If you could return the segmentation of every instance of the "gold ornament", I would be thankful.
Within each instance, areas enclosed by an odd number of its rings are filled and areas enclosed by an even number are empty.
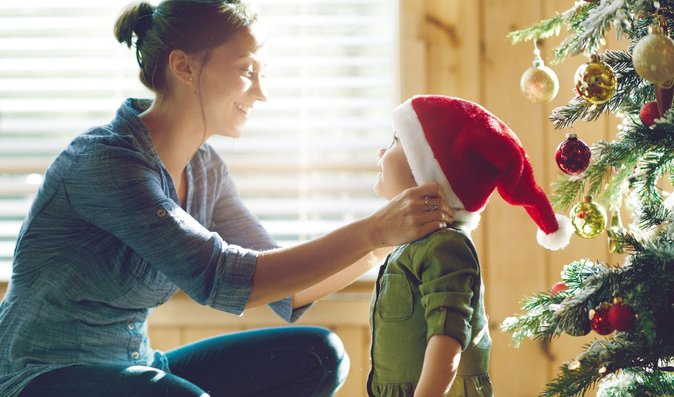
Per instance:
[[[657,25],[649,29],[649,34],[640,39],[635,46],[632,53],[632,57],[634,68],[637,74],[646,80],[657,85],[663,85],[670,81],[674,75],[674,40],[663,34],[661,26]]]
[[[624,242],[620,237],[620,233],[624,232],[624,229],[621,220],[619,211],[615,211],[612,215],[611,220],[611,225],[607,230],[609,250],[610,253],[616,253],[620,254],[624,253]]]
[[[590,61],[580,66],[577,70],[575,76],[575,87],[578,94],[587,101],[594,104],[601,104],[606,102],[614,95],[617,85],[617,81],[615,74],[610,66],[604,62],[600,61],[599,56],[593,53]]]
[[[528,100],[534,103],[541,103],[548,102],[555,98],[559,89],[559,81],[557,76],[553,70],[546,66],[540,56],[540,52],[537,47],[534,51],[535,57],[533,62],[533,66],[526,70],[521,77],[520,83],[520,87],[523,94]]]
[[[571,209],[570,217],[576,233],[581,237],[586,238],[594,238],[604,231],[607,223],[607,216],[603,207],[593,202],[591,196],[586,196],[583,202],[577,204]]]

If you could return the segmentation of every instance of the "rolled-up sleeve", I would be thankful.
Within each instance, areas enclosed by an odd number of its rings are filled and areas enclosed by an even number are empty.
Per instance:
[[[421,302],[424,311],[427,324],[427,339],[434,335],[442,335],[451,336],[459,342],[464,350],[467,347],[471,338],[471,321],[474,309],[475,285],[480,279],[478,262],[468,245],[467,239],[462,235],[448,231],[444,231],[428,239],[426,244],[415,252],[414,267],[421,282],[420,286]]]
[[[235,184],[229,174],[226,165],[212,149],[208,156],[211,160],[210,167],[220,169],[219,175],[220,179],[217,183],[219,189],[212,219],[211,229],[218,233],[223,239],[229,243],[256,250],[261,251],[277,248],[278,244],[263,226],[259,220],[245,205],[241,199]],[[287,322],[294,322],[300,318],[303,313],[310,308],[311,304],[296,309],[292,307],[292,297],[287,297],[278,301],[270,303],[269,307],[281,318]]]
[[[257,255],[256,251],[228,244],[216,233],[209,231],[187,213],[166,194],[168,182],[164,178],[159,166],[150,158],[130,145],[126,146],[118,141],[110,142],[100,142],[94,141],[87,152],[73,155],[71,168],[63,182],[68,200],[76,214],[103,231],[112,234],[163,273],[194,300],[217,309],[237,314],[242,313],[251,293]]]

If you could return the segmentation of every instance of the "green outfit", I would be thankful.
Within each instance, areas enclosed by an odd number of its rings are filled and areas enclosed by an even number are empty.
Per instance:
[[[367,384],[368,395],[372,397],[412,397],[421,372],[427,341],[434,335],[449,335],[461,344],[463,350],[456,377],[447,396],[452,397],[493,397],[492,385],[487,373],[491,346],[487,317],[484,308],[483,284],[477,254],[469,236],[459,229],[448,228],[436,232],[418,241],[398,247],[389,255],[379,272],[370,310],[370,324],[372,332],[371,361],[372,365]]]

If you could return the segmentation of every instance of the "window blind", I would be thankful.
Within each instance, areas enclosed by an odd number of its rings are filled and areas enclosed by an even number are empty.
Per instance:
[[[209,141],[225,159],[245,202],[281,244],[286,245],[317,236],[374,211],[384,203],[371,192],[376,173],[377,148],[389,143],[390,134],[389,114],[394,105],[395,3],[388,0],[259,0],[255,3],[268,30],[269,61],[266,82],[270,100],[256,107],[243,136],[238,139],[214,137]],[[112,29],[115,19],[126,0],[89,1],[85,0],[25,0],[0,4],[0,279],[9,279],[16,236],[46,169],[53,159],[74,136],[92,126],[108,123],[125,97],[152,97],[138,80],[134,52],[113,40]]]

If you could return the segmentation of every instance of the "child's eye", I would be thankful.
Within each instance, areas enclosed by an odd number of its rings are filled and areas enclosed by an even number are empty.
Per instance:
[[[246,68],[242,69],[243,73],[246,77],[252,77],[254,74],[255,73],[253,68],[251,67]]]

